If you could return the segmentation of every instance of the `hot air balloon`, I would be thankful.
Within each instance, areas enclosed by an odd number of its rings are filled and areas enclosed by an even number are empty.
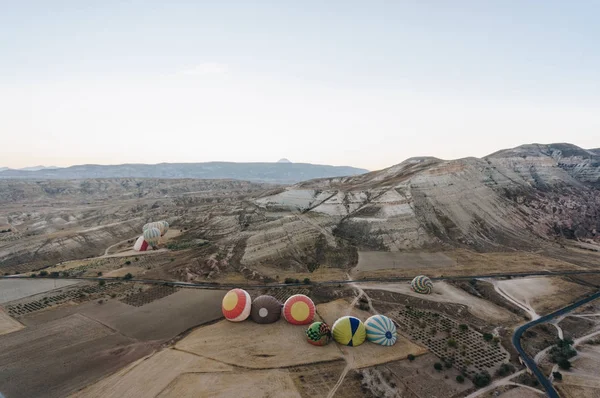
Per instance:
[[[160,221],[156,222],[153,222],[145,224],[142,228],[143,232],[144,231],[151,228],[156,228],[161,232],[161,236],[162,236],[168,231],[169,225],[166,221]]]
[[[301,294],[297,294],[288,298],[285,303],[283,309],[283,315],[287,322],[296,325],[302,325],[309,324],[313,321],[315,313],[315,306],[312,300],[308,297]]]
[[[333,337],[335,341],[343,345],[352,346],[357,346],[363,343],[366,337],[366,330],[364,324],[358,318],[351,316],[345,316],[340,318],[333,324],[332,331]]]
[[[164,229],[163,236],[168,232],[169,228],[169,223],[167,221],[164,220],[160,222],[163,224]]]
[[[414,278],[411,282],[411,286],[414,291],[421,294],[430,294],[433,289],[433,284],[429,277],[423,275],[419,275]]]
[[[133,247],[134,250],[140,252],[148,250],[148,248],[151,246],[145,241],[143,236],[140,236],[136,241]]]
[[[158,243],[160,239],[161,235],[160,230],[156,228],[149,228],[144,231],[143,236],[144,240],[150,245],[154,248]]]
[[[250,316],[253,321],[260,324],[267,324],[276,322],[280,318],[282,309],[282,304],[274,297],[267,295],[261,295],[253,300]]]
[[[373,315],[365,321],[366,336],[367,340],[380,345],[389,346],[395,344],[397,337],[397,332],[396,327],[392,320],[386,316],[382,315]]]
[[[238,322],[243,321],[248,318],[251,310],[251,299],[249,294],[245,290],[236,288],[229,291],[222,300],[222,312],[226,319],[233,322]]]
[[[318,346],[323,346],[329,343],[331,339],[331,330],[327,324],[323,322],[313,322],[306,331],[307,340],[310,344]]]

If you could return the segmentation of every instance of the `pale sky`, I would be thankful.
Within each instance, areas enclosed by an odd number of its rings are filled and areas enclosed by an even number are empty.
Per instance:
[[[0,0],[0,166],[15,167],[50,165],[226,161],[276,161],[284,156],[292,161],[362,167],[372,170],[390,166],[413,156],[430,155],[446,159],[486,155],[497,150],[527,143],[570,142],[585,148],[600,147],[600,2],[596,1],[282,1],[112,1],[58,0],[22,1]]]

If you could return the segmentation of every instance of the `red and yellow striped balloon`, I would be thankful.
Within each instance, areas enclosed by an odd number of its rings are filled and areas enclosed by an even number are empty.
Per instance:
[[[292,296],[286,300],[283,310],[283,315],[287,322],[297,325],[303,325],[312,323],[315,315],[315,306],[312,300],[304,295],[298,294]]]
[[[235,322],[239,322],[248,318],[251,308],[251,299],[249,294],[245,290],[236,288],[229,291],[222,300],[222,312],[226,319]]]

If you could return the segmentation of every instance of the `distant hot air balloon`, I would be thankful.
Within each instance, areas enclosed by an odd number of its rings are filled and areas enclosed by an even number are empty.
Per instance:
[[[248,318],[251,310],[251,299],[249,294],[245,290],[236,288],[229,291],[222,300],[222,312],[226,319],[233,322],[238,322],[243,321]]]
[[[160,230],[156,228],[151,227],[151,228],[146,229],[143,234],[143,237],[146,242],[153,247],[157,246],[161,236]]]
[[[144,231],[151,228],[157,228],[161,232],[161,236],[162,236],[167,232],[169,228],[169,224],[165,221],[156,221],[158,222],[153,222],[145,224],[142,228],[143,232]]]
[[[164,230],[163,235],[167,233],[169,229],[169,223],[166,221],[164,220],[160,222],[163,224]]]
[[[411,286],[414,291],[421,294],[430,294],[433,289],[433,284],[430,278],[423,275],[419,275],[414,278],[411,282]]]
[[[392,320],[388,317],[383,315],[374,315],[365,320],[366,336],[367,340],[380,345],[389,346],[395,344],[397,337],[397,332],[396,327]]]
[[[261,295],[253,300],[250,316],[253,321],[260,324],[267,324],[276,322],[280,318],[282,309],[282,304],[274,297],[267,295]]]
[[[306,331],[307,340],[310,344],[318,346],[323,346],[329,343],[331,339],[331,330],[327,324],[323,322],[313,322]]]
[[[283,315],[287,322],[296,325],[303,325],[313,323],[315,312],[315,306],[312,300],[308,297],[301,294],[297,294],[288,298],[285,303],[283,309]]]
[[[145,241],[143,236],[140,236],[136,241],[133,248],[136,251],[140,251],[140,252],[148,250],[148,248],[151,246]]]
[[[357,346],[363,343],[366,337],[366,330],[364,324],[358,318],[351,316],[345,316],[339,319],[333,324],[332,331],[334,340],[340,344],[350,346]]]

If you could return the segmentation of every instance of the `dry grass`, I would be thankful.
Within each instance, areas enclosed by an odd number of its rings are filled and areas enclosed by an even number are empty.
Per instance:
[[[20,323],[11,317],[0,307],[0,335],[2,335],[14,332],[24,328],[24,326]]]
[[[156,397],[165,398],[173,398],[220,397],[227,398],[231,397],[242,398],[269,397],[294,398],[301,398],[288,371],[271,369],[259,371],[215,373],[188,373],[182,374],[161,393]]]
[[[369,271],[387,269],[402,269],[451,267],[456,266],[456,259],[450,257],[443,253],[411,252],[388,252],[358,251],[358,264],[355,271]]]
[[[520,302],[528,304],[539,314],[544,314],[563,307],[577,300],[577,298],[589,293],[593,292],[593,289],[571,282],[559,277],[528,277],[508,280],[503,280],[498,282],[499,287]]]
[[[232,367],[209,359],[172,349],[166,349],[147,357],[139,360],[122,369],[110,376],[76,393],[71,397],[84,398],[91,398],[96,397],[100,398],[143,397],[155,397],[180,375],[187,372],[231,372]]]
[[[233,365],[255,369],[262,369],[275,368],[321,362],[338,360],[342,358],[342,354],[335,344],[331,344],[324,347],[318,347],[311,345],[306,341],[305,326],[297,326],[289,324],[281,318],[277,323],[265,325],[257,324],[248,320],[240,323],[235,323],[224,320],[217,323],[196,329],[192,333],[176,344],[176,349],[192,353]]]
[[[465,250],[457,250],[442,253],[456,262],[455,266],[428,267],[425,273],[430,277],[449,276],[455,276],[528,272],[539,271],[550,271],[583,270],[584,268],[573,264],[532,253],[514,252],[478,253]],[[360,271],[356,273],[356,279],[371,277],[389,277],[396,276],[409,277],[423,273],[422,267],[416,267],[388,270]]]

